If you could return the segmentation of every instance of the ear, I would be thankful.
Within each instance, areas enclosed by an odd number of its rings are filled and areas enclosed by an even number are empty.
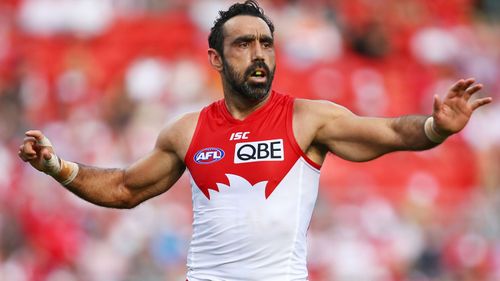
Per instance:
[[[212,48],[209,48],[208,51],[208,57],[210,64],[213,68],[219,72],[221,72],[223,69],[223,65],[222,58],[216,50]]]

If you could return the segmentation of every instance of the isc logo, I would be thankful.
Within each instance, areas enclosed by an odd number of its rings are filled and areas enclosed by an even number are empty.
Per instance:
[[[248,139],[248,134],[250,134],[250,132],[235,132],[237,133],[232,133],[230,137],[230,140],[235,140]]]
[[[263,161],[284,161],[284,156],[283,139],[276,139],[274,140],[268,140],[255,142],[237,143],[235,147],[234,163],[243,163]]]
[[[194,161],[199,164],[208,164],[213,163],[219,161],[223,158],[225,154],[223,150],[219,148],[206,148],[197,152],[194,157]]]

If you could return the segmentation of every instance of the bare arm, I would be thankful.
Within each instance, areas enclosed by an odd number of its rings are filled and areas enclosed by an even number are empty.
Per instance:
[[[78,196],[85,200],[100,206],[116,208],[132,208],[144,201],[167,191],[179,178],[185,170],[183,163],[174,152],[167,151],[163,151],[156,146],[153,151],[126,169],[105,169],[87,166],[79,164],[80,167],[78,175],[66,188]]]
[[[131,208],[150,198],[158,195],[166,191],[177,181],[184,171],[185,167],[182,158],[188,144],[187,140],[192,134],[197,116],[192,114],[183,118],[162,130],[152,151],[147,155],[126,169],[105,169],[78,164],[78,173],[74,179],[64,187],[78,196],[90,202],[104,207],[121,208]],[[45,137],[40,131],[28,131],[24,144],[20,147],[19,156],[34,167],[43,172],[47,172],[47,163],[55,154],[51,146],[39,146],[40,141]],[[51,175],[57,180],[61,182],[61,178],[56,175]]]
[[[424,133],[423,126],[427,116],[405,116],[397,118],[386,118],[360,117],[342,109],[338,109],[340,116],[331,118],[334,120],[320,129],[318,133],[316,141],[324,145],[333,153],[347,160],[360,162],[371,160],[389,152],[400,150],[424,150],[438,145],[428,140]]]
[[[363,117],[358,116],[346,109],[333,103],[317,102],[310,102],[302,105],[302,112],[313,112],[312,121],[315,129],[311,134],[311,143],[310,147],[319,149],[309,149],[314,159],[315,150],[322,152],[329,151],[345,159],[353,161],[367,161],[393,151],[404,150],[422,150],[431,148],[439,144],[428,139],[424,129],[424,124],[429,116],[404,116],[396,118],[385,118]],[[484,98],[469,102],[470,97],[482,88],[481,84],[474,85],[474,79],[458,80],[449,90],[442,102],[436,95],[434,101],[433,113],[434,123],[432,129],[443,138],[458,132],[464,128],[475,109],[491,102],[491,98]]]

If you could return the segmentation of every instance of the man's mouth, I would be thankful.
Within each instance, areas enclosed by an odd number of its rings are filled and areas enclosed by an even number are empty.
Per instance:
[[[267,81],[267,72],[263,69],[255,69],[251,74],[249,78],[252,82],[259,83],[263,83]]]

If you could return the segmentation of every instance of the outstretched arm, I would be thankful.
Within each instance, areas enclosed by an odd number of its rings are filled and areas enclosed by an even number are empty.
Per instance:
[[[435,95],[434,100],[432,119],[428,116],[404,116],[396,118],[378,118],[357,116],[346,109],[334,104],[323,104],[317,107],[322,120],[314,139],[313,144],[326,146],[328,150],[347,160],[356,161],[367,161],[378,157],[386,153],[399,150],[422,150],[434,147],[449,136],[458,132],[463,129],[469,120],[474,110],[493,101],[490,97],[470,101],[471,96],[482,88],[481,84],[474,85],[475,79],[457,81],[450,89],[442,101]]]
[[[116,208],[131,208],[148,199],[167,191],[179,178],[186,169],[181,159],[184,147],[185,139],[189,132],[193,118],[189,117],[180,120],[163,130],[158,137],[155,147],[150,153],[126,169],[105,169],[78,164],[77,173],[69,183],[66,182],[71,172],[65,172],[65,165],[74,165],[69,162],[62,160],[58,160],[62,167],[58,173],[49,166],[54,165],[50,160],[57,157],[51,145],[40,131],[28,131],[23,145],[20,146],[19,155],[22,160],[29,163],[38,170],[49,174],[64,185],[67,189],[83,199],[100,206]]]

